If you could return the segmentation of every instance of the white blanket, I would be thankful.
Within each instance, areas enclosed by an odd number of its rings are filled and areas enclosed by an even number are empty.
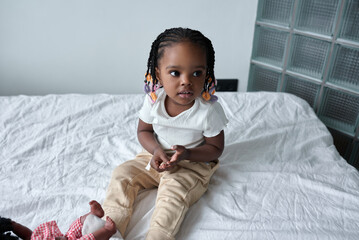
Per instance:
[[[176,239],[195,240],[234,239],[359,239],[359,172],[338,155],[328,131],[305,101],[285,93],[219,93],[220,100],[229,120],[225,133],[226,148],[220,159],[220,167],[213,177],[207,192],[188,212]],[[71,222],[89,211],[88,202],[93,199],[103,202],[112,171],[118,165],[134,157],[142,148],[136,138],[137,113],[142,103],[143,95],[49,95],[32,97],[26,96],[0,97],[0,215],[22,223],[32,229],[45,221],[56,220],[61,230],[66,232]],[[156,189],[141,192],[135,204],[135,210],[127,231],[127,239],[144,239],[155,201]]]

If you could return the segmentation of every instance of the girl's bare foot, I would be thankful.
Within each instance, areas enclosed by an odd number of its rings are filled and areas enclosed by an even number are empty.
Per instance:
[[[91,209],[90,212],[92,214],[100,218],[102,218],[104,215],[104,211],[101,206],[97,201],[93,200],[89,203]]]
[[[116,233],[117,229],[116,230],[116,226],[115,224],[111,218],[107,216],[106,218],[106,222],[105,223],[104,228],[109,231],[112,235],[111,236]]]
[[[94,215],[100,218],[102,218],[104,215],[104,211],[101,206],[97,201],[93,200],[89,202],[90,208],[90,212],[82,216],[81,216],[80,220],[82,224],[83,224],[87,216],[90,214]]]
[[[114,223],[111,218],[107,216],[106,219],[105,225],[101,228],[93,233],[94,238],[97,240],[109,240],[116,232],[116,227]]]

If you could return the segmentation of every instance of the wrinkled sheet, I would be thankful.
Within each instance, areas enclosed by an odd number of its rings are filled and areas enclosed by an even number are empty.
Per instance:
[[[220,167],[213,177],[208,192],[189,210],[176,239],[195,240],[232,239],[359,239],[359,172],[338,155],[328,131],[306,102],[290,94],[261,92],[257,93],[219,93],[220,101],[230,122],[225,130],[225,150],[220,159]],[[11,218],[33,229],[45,221],[56,220],[62,232],[66,232],[72,221],[89,211],[88,202],[93,199],[103,202],[112,171],[118,165],[133,157],[142,149],[136,137],[137,113],[141,106],[144,95],[71,95],[62,95],[0,97],[0,216]],[[148,227],[156,196],[156,190],[147,190],[140,193],[136,201],[134,213],[127,231],[127,239],[144,239]]]

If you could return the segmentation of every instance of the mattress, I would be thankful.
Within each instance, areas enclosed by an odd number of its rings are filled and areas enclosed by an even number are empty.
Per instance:
[[[359,239],[359,173],[338,154],[329,132],[304,100],[287,93],[256,92],[252,93],[218,93],[219,99],[229,120],[225,133],[225,149],[220,159],[220,167],[212,178],[207,192],[188,212],[176,238],[189,240],[216,239]],[[88,202],[93,199],[103,203],[112,171],[118,165],[133,158],[142,149],[136,135],[138,112],[145,96],[141,94],[121,95],[107,95],[103,94],[87,95],[68,94],[61,95],[0,97],[0,215],[12,219],[33,229],[43,222],[56,220],[62,232],[66,232],[73,220],[89,211]],[[144,239],[155,204],[156,190],[145,190],[140,193],[135,203],[134,212],[124,239]]]

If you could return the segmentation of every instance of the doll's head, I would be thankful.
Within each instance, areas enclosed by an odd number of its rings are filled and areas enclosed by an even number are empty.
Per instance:
[[[216,80],[214,75],[214,71],[215,53],[211,41],[200,32],[199,31],[186,28],[172,28],[166,30],[158,36],[152,44],[151,50],[149,56],[147,65],[147,69],[145,77],[145,92],[149,94],[153,102],[156,101],[156,96],[155,91],[160,87],[161,87],[156,75],[156,69],[160,66],[158,66],[160,61],[164,54],[166,47],[170,47],[177,43],[186,42],[190,42],[199,46],[203,48],[205,52],[206,56],[206,76],[203,87],[202,96],[206,101],[215,101],[218,99],[214,95],[216,84]]]

